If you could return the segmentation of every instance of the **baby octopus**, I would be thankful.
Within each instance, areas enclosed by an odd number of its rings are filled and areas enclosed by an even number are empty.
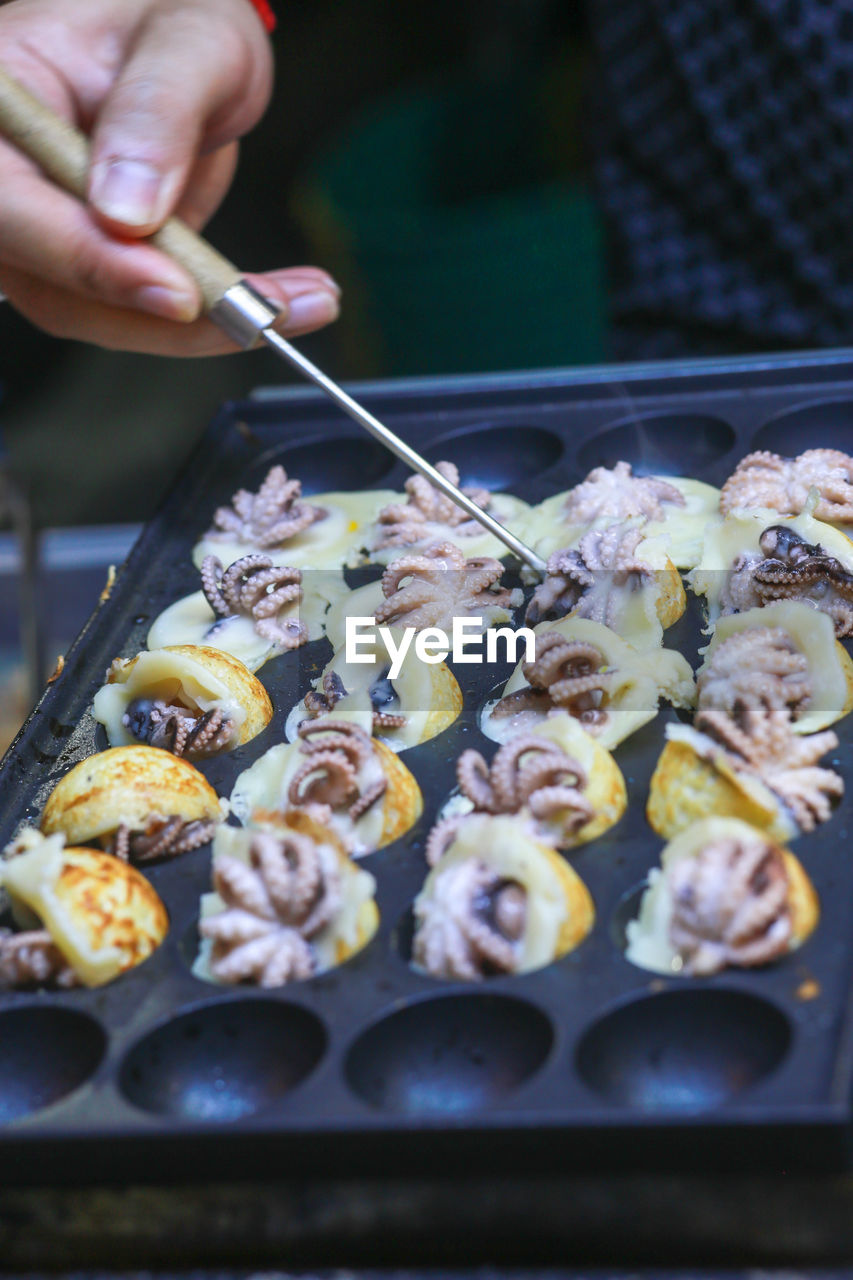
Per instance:
[[[636,548],[644,535],[640,528],[615,525],[603,530],[592,530],[581,539],[577,549],[558,550],[548,558],[545,580],[536,588],[526,611],[526,622],[531,626],[543,621],[554,621],[574,611],[576,615],[612,626],[616,615],[619,590],[630,590],[645,584],[653,573],[650,566],[636,556]]]
[[[807,833],[831,817],[831,803],[844,793],[844,781],[834,770],[816,765],[819,759],[838,745],[838,737],[830,730],[799,736],[793,732],[788,708],[784,706],[768,706],[756,703],[743,703],[737,709],[737,721],[721,709],[703,709],[696,713],[695,727],[718,743],[732,759],[735,769],[756,775],[787,806],[800,829]]]
[[[811,544],[787,526],[776,525],[763,530],[760,539],[760,554],[746,553],[737,558],[720,599],[723,614],[736,613],[780,599],[790,598],[807,600],[833,619],[837,637],[853,635],[853,574],[818,544]]]
[[[47,929],[33,929],[20,932],[2,929],[0,933],[0,989],[48,986],[65,989],[79,985],[79,979],[56,945]]]
[[[527,915],[527,891],[517,881],[500,876],[479,859],[470,859],[456,867],[448,868],[438,875],[434,899],[421,904],[413,951],[414,962],[434,976],[473,980],[493,974],[514,972],[517,960],[516,946],[524,934]]]
[[[775,708],[785,708],[792,720],[798,720],[812,700],[812,684],[807,657],[797,649],[788,632],[782,628],[752,627],[731,635],[717,646],[697,680],[699,709],[717,709],[737,718],[739,708],[745,705],[760,704]]]
[[[389,565],[382,576],[382,591],[386,598],[374,613],[378,624],[451,628],[453,618],[464,615],[475,616],[490,608],[511,608],[511,591],[498,585],[504,568],[499,561],[490,557],[466,558],[463,552],[451,542],[435,543],[420,554],[402,555]]]
[[[173,857],[193,850],[207,843],[212,839],[216,826],[214,821],[207,819],[186,820],[177,815],[165,816],[152,811],[143,829],[132,829],[126,824],[120,824],[107,847],[107,851],[125,861],[146,862],[163,857]]]
[[[202,713],[196,713],[180,704],[166,702],[160,699],[136,698],[129,703],[122,717],[122,723],[137,740],[148,745],[168,750],[174,755],[194,759],[209,757],[227,748],[233,739],[235,728],[234,720],[219,708],[214,708]]]
[[[232,498],[231,505],[218,508],[214,514],[213,525],[206,536],[213,539],[234,539],[261,548],[278,547],[317,521],[326,517],[326,510],[301,501],[301,481],[287,478],[286,470],[280,465],[272,466],[256,494],[240,489]]]
[[[413,475],[404,483],[408,498],[407,504],[393,504],[382,509],[379,514],[379,526],[375,546],[377,550],[395,546],[410,546],[423,541],[429,533],[428,525],[441,525],[453,530],[453,537],[466,538],[482,534],[482,527],[477,520],[469,516],[449,498],[420,475]],[[487,509],[492,497],[489,490],[478,487],[466,487],[461,491],[481,508]],[[449,461],[438,461],[435,469],[454,485],[459,487],[459,473],[457,467]]]
[[[630,463],[620,461],[611,469],[599,467],[591,471],[584,481],[573,488],[568,494],[563,512],[563,518],[570,523],[586,524],[602,516],[616,522],[639,516],[651,521],[662,521],[665,517],[664,505],[685,507],[685,498],[676,487],[655,476],[633,476]]]
[[[457,778],[461,792],[473,805],[476,812],[515,814],[526,807],[535,820],[558,819],[563,836],[567,838],[589,822],[594,816],[593,808],[583,793],[588,778],[581,765],[554,743],[530,733],[519,736],[499,748],[489,765],[478,751],[470,748],[462,753],[457,762]],[[425,852],[429,865],[434,865],[451,842],[465,815],[455,815],[438,822],[428,836]]]
[[[768,963],[788,950],[792,933],[788,877],[782,852],[758,834],[751,840],[720,838],[705,846],[696,856],[678,860],[667,873],[672,902],[669,935],[671,943],[681,957],[685,974],[700,975],[715,973],[727,965],[746,967]]]
[[[327,806],[329,810],[344,810],[354,823],[385,795],[387,780],[383,777],[370,784],[363,793],[358,780],[359,771],[373,755],[372,739],[353,722],[322,719],[304,722],[299,726],[300,748],[307,758],[290,781],[287,800],[294,806],[314,805]]]
[[[201,567],[202,588],[209,605],[220,618],[243,616],[253,621],[256,632],[283,650],[293,649],[305,643],[308,637],[306,625],[297,619],[280,620],[278,614],[287,606],[302,599],[302,575],[300,569],[275,565],[270,557],[255,552],[240,558],[225,569],[219,559],[212,555],[206,556]]]
[[[840,451],[831,449],[811,449],[792,459],[767,451],[754,452],[742,459],[721,490],[720,509],[724,515],[734,509],[771,508],[783,515],[797,515],[804,509],[811,489],[816,488],[820,497],[813,513],[816,518],[832,522],[853,523],[853,457]]]
[[[319,844],[302,833],[257,831],[250,837],[248,865],[239,858],[224,856],[215,860],[213,886],[226,906],[224,911],[202,920],[199,927],[201,935],[212,940],[211,973],[216,980],[233,984],[250,979],[265,987],[277,987],[291,980],[309,978],[316,970],[316,959],[309,941],[333,919],[342,904],[342,889],[336,854],[330,846]]]
[[[535,661],[522,663],[522,672],[529,686],[505,696],[495,705],[492,718],[503,718],[530,710],[546,714],[555,709],[563,709],[579,720],[588,732],[595,734],[602,730],[608,719],[607,702],[613,675],[605,670],[606,662],[600,650],[591,643],[568,639],[550,630],[537,636]]]
[[[407,716],[383,709],[400,701],[388,676],[389,666],[370,684],[369,693],[372,705],[372,726],[374,730],[383,728],[388,729],[405,727],[407,721]],[[347,696],[347,690],[340,676],[334,670],[323,674],[321,690],[309,690],[304,699],[304,704],[309,716],[313,718],[328,714],[343,699]]]

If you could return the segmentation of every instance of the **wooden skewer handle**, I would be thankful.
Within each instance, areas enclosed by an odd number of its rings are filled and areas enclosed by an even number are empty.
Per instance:
[[[31,158],[58,185],[82,200],[86,201],[90,150],[87,138],[72,125],[57,115],[0,67],[0,132],[20,150]],[[188,271],[196,281],[202,295],[206,312],[210,311],[242,277],[239,270],[180,219],[172,217],[149,240]]]

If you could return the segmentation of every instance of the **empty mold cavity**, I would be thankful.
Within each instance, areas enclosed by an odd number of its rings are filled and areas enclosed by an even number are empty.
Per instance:
[[[546,429],[520,424],[498,428],[482,426],[455,433],[431,444],[426,455],[429,461],[447,460],[455,464],[459,471],[462,484],[467,486],[480,485],[490,489],[511,491],[518,485],[538,475],[557,463],[562,455],[564,446],[558,435]]]
[[[95,1072],[104,1054],[106,1043],[105,1033],[96,1021],[82,1012],[58,1006],[43,1005],[18,1007],[0,1014],[0,1123],[5,1123],[33,1113],[60,1100],[78,1088]]]
[[[273,465],[284,466],[289,478],[300,480],[303,494],[342,490],[347,491],[369,488],[389,475],[396,463],[395,456],[365,434],[357,437],[346,436],[309,442],[286,449],[277,449],[266,454],[253,465],[249,480],[241,486],[255,490]]]
[[[785,1016],[768,1001],[734,989],[694,989],[649,995],[617,1008],[596,1022],[584,1035],[577,1050],[577,1070],[587,1085],[608,1101],[652,1113],[694,1113],[708,1111],[726,1103],[773,1071],[785,1056],[790,1040],[790,1026]]]
[[[788,457],[794,457],[808,449],[819,448],[837,449],[849,453],[853,448],[853,400],[811,404],[781,414],[767,422],[756,431],[748,451],[766,450]]]
[[[203,1006],[179,1016],[151,1032],[130,1051],[120,1070],[120,1089],[133,1104],[149,1112],[205,1122],[230,1122],[267,1108],[291,1090],[313,1070],[325,1052],[326,1034],[319,1019],[299,1006],[258,999],[223,1001]]]
[[[397,1114],[442,1116],[474,1113],[484,1110],[513,1092],[541,1066],[553,1045],[553,1032],[549,1019],[532,1005],[511,996],[474,994],[445,996],[416,1003],[396,1012],[363,1033],[350,1050],[345,1065],[346,1078],[353,1091],[372,1107]]]
[[[712,416],[683,413],[637,417],[612,426],[584,444],[578,452],[578,466],[585,476],[592,469],[602,466],[611,468],[621,461],[629,462],[638,475],[667,474],[703,479],[703,469],[712,465],[733,447],[736,432],[725,422]]]

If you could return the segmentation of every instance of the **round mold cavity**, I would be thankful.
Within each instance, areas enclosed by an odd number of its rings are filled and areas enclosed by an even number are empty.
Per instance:
[[[755,433],[748,451],[767,450],[788,457],[794,457],[808,449],[815,448],[837,449],[849,453],[853,447],[853,399],[806,405],[779,415],[762,425]]]
[[[260,999],[222,1001],[198,1007],[163,1024],[140,1041],[125,1058],[120,1073],[120,1087],[130,1102],[146,1111],[204,1122],[231,1122],[259,1111],[279,1100],[311,1072],[324,1054],[327,1036],[319,1019],[300,1006]]]
[[[415,917],[413,904],[409,904],[400,917],[392,933],[392,946],[406,965],[411,965],[415,930]]]
[[[769,1074],[784,1058],[792,1036],[788,1020],[775,1006],[755,995],[730,989],[696,989],[667,991],[637,999],[606,1014],[584,1034],[576,1054],[577,1071],[590,1088],[610,1102],[652,1113],[701,1113],[721,1106]]]
[[[584,475],[596,467],[612,468],[620,461],[629,462],[637,475],[666,474],[701,478],[702,471],[727,453],[735,444],[735,433],[732,427],[721,419],[708,415],[687,413],[641,416],[615,425],[584,444],[578,452],[578,466]]]
[[[365,434],[357,437],[344,436],[308,442],[285,449],[277,449],[266,454],[253,465],[252,472],[259,484],[273,465],[283,465],[289,477],[301,481],[303,495],[322,492],[359,490],[367,488],[388,476],[396,464],[395,456]],[[254,480],[247,487],[256,487]]]
[[[543,428],[519,424],[505,427],[481,426],[452,434],[430,444],[426,457],[434,464],[441,459],[457,465],[463,485],[481,485],[492,490],[509,490],[547,470],[558,462],[565,446],[557,434]]]
[[[40,1110],[60,1100],[81,1086],[95,1071],[101,1062],[106,1046],[106,1035],[98,1022],[80,1011],[53,1005],[26,1005],[5,1011],[0,1016],[0,1123],[7,1123]]]
[[[637,919],[642,898],[648,886],[647,879],[636,884],[624,893],[617,903],[611,917],[609,933],[611,941],[618,951],[624,952],[628,944],[627,931],[628,924]]]
[[[553,1044],[553,1029],[547,1016],[524,1000],[499,994],[461,994],[442,996],[412,1004],[392,1014],[363,1033],[349,1051],[345,1065],[346,1078],[353,1091],[370,1106],[387,1112],[417,1116],[475,1114],[497,1103],[520,1086],[543,1064]]]

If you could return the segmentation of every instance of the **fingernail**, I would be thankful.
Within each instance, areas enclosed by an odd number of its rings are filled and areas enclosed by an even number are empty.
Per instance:
[[[322,273],[324,285],[339,298],[341,297],[342,290],[336,281],[330,276],[326,272]]]
[[[133,299],[139,308],[154,315],[171,320],[186,322],[196,319],[199,313],[198,299],[188,292],[163,286],[148,286],[138,289]]]
[[[299,328],[323,325],[336,319],[339,313],[338,298],[328,291],[322,290],[298,295],[288,301],[286,324],[288,328]]]
[[[164,209],[164,176],[145,162],[127,159],[117,159],[98,163],[93,169],[90,188],[90,199],[100,212],[112,220],[130,226],[143,226],[159,221]]]

